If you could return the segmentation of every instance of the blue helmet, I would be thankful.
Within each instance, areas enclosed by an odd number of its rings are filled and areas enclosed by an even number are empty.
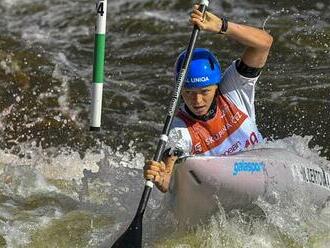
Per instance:
[[[193,51],[192,58],[187,72],[186,79],[184,83],[184,88],[200,88],[218,84],[221,82],[222,76],[221,68],[218,60],[212,52],[207,49],[203,48],[195,48]],[[183,51],[178,57],[175,65],[176,79],[178,78],[182,65],[185,55],[186,51]]]

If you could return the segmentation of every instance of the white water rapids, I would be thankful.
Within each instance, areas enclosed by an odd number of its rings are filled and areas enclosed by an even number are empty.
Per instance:
[[[0,213],[1,224],[0,233],[8,247],[30,246],[37,247],[44,242],[59,245],[56,232],[63,226],[85,218],[86,220],[80,222],[80,231],[75,239],[65,238],[69,233],[60,232],[68,243],[60,247],[69,247],[74,244],[83,247],[103,246],[112,242],[119,233],[123,231],[132,219],[141,196],[144,183],[142,176],[142,168],[144,164],[143,154],[136,153],[133,143],[127,152],[116,151],[105,145],[100,145],[99,151],[87,151],[83,158],[78,153],[65,149],[58,151],[51,149],[44,150],[32,144],[25,144],[17,155],[0,150],[0,173],[1,204]],[[166,197],[156,189],[154,189],[144,218],[146,247],[215,247],[283,247],[287,246],[298,247],[325,247],[329,246],[330,220],[330,205],[320,210],[308,203],[308,199],[302,199],[298,194],[294,202],[281,201],[275,205],[260,200],[257,204],[267,215],[261,218],[256,218],[234,210],[228,217],[220,208],[209,224],[196,227],[187,231],[178,227],[171,213],[166,207]],[[318,155],[317,150],[308,148],[309,137],[295,136],[281,140],[272,141],[263,146],[275,148],[284,148],[323,166],[328,166],[329,162]]]

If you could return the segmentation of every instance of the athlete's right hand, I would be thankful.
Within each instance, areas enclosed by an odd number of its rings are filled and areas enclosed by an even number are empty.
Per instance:
[[[210,12],[206,11],[204,15],[198,10],[199,6],[198,4],[197,4],[193,6],[193,10],[190,17],[190,21],[193,25],[197,25],[201,30],[210,31],[208,32],[218,33],[222,24],[222,22],[220,18]]]
[[[146,180],[150,180],[155,183],[155,184],[160,190],[164,192],[167,191],[167,187],[165,187],[165,181],[166,176],[168,176],[166,172],[166,167],[163,161],[159,162],[151,160],[147,160],[143,169],[144,169],[144,177]]]

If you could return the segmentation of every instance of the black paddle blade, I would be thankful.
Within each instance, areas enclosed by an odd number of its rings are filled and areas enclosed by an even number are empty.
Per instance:
[[[132,222],[124,234],[122,234],[118,240],[112,245],[112,248],[141,248],[142,246],[142,224],[143,214],[138,214],[140,215],[136,215]]]

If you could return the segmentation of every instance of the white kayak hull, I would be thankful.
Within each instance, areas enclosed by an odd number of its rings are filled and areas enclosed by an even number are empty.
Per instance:
[[[192,222],[197,222],[207,217],[219,208],[219,202],[225,210],[240,209],[249,209],[255,207],[254,202],[260,197],[268,202],[272,203],[279,197],[288,197],[298,191],[306,195],[315,205],[320,206],[330,199],[330,176],[328,171],[316,164],[308,160],[282,149],[261,149],[243,152],[234,156],[216,157],[187,157],[181,163],[176,166],[174,180],[171,191],[174,198],[174,209],[178,218]]]

